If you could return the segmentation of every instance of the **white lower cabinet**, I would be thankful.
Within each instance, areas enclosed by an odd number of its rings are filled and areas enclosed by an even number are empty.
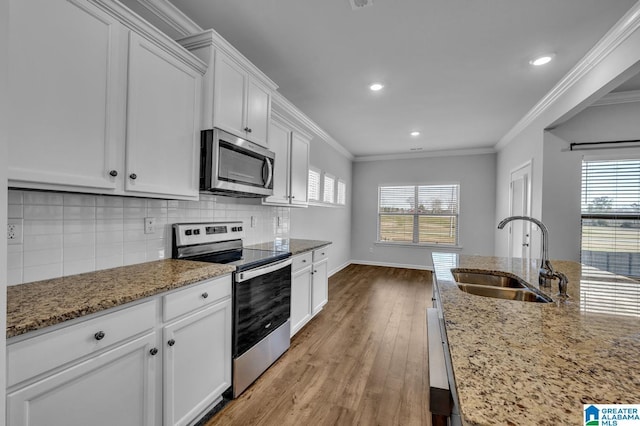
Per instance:
[[[293,336],[317,314],[320,312],[328,300],[328,247],[323,247],[312,252],[308,252],[297,255],[293,258],[292,273],[291,306],[291,336]]]
[[[221,394],[231,385],[231,350],[232,309],[231,298],[228,299],[169,324],[163,328],[164,364],[164,425],[186,425],[210,405],[220,399]]]
[[[105,426],[150,426],[156,424],[155,413],[156,370],[157,356],[151,355],[156,343],[156,333],[152,332],[34,382],[7,395],[7,424],[14,426],[84,426],[88,425]]]

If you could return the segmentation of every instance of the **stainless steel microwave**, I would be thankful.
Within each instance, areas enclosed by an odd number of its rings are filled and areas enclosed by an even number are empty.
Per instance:
[[[275,158],[275,153],[256,144],[219,129],[214,129],[201,131],[200,190],[216,194],[240,197],[266,197],[273,194],[273,170]]]

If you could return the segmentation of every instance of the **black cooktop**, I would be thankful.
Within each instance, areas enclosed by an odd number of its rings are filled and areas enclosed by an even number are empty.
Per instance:
[[[255,268],[289,258],[292,253],[272,250],[251,249],[242,248],[242,249],[213,253],[204,254],[187,258],[184,259],[204,262],[228,264],[236,266],[238,272]]]

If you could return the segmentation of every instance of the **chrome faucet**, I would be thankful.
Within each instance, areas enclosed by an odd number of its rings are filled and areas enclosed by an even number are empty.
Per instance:
[[[542,264],[539,270],[539,285],[542,287],[550,287],[554,278],[560,278],[553,268],[549,260],[548,251],[548,230],[542,222],[534,218],[526,216],[511,216],[502,220],[498,225],[498,229],[503,229],[506,224],[514,220],[522,220],[529,221],[535,224],[540,228],[542,235],[542,257],[541,262]],[[565,275],[564,282],[561,278],[561,281],[564,285],[564,292],[566,296],[566,285],[567,281]]]

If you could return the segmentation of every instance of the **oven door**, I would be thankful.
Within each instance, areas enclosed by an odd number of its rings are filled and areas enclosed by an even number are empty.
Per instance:
[[[234,305],[234,359],[240,356],[288,320],[290,316],[291,282],[291,258],[281,262],[252,270],[236,273]]]

